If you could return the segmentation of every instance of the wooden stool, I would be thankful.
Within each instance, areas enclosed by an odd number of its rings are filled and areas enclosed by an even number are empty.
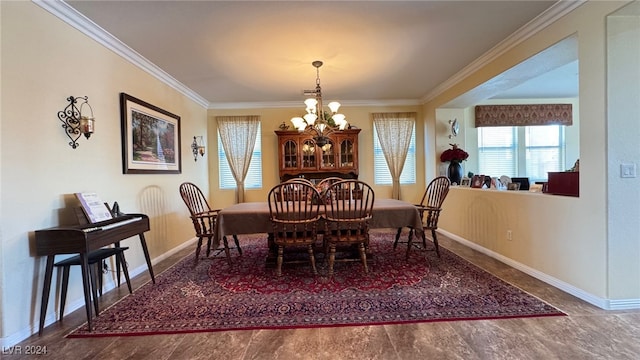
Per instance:
[[[123,251],[128,249],[128,247],[114,247],[112,248],[104,248],[87,253],[90,275],[91,288],[96,316],[99,314],[98,299],[98,293],[97,289],[99,289],[99,294],[102,295],[102,276],[101,271],[102,261],[112,256],[116,256],[117,278],[117,285],[120,286],[120,266],[122,263],[122,268],[127,284],[129,292],[132,293],[132,289]],[[58,262],[54,264],[54,266],[63,268],[63,274],[60,310],[60,320],[63,319],[67,293],[70,267],[74,265],[81,265],[80,255],[77,255]],[[96,275],[101,274],[98,278],[98,287],[96,287]]]

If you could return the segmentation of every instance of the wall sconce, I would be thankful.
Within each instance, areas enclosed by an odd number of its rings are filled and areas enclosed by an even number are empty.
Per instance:
[[[76,142],[82,134],[88,139],[94,131],[95,120],[92,109],[88,101],[88,97],[75,97],[71,96],[66,99],[69,103],[63,110],[58,112],[58,117],[66,134],[71,140],[68,144],[74,149],[80,145]],[[82,107],[86,104],[90,111],[90,116],[82,113]],[[79,107],[76,105],[79,100],[83,100]]]
[[[204,156],[205,152],[205,147],[203,141],[203,137],[201,136],[194,136],[192,145],[191,146],[194,157],[194,161],[197,161],[198,155],[199,154],[201,155],[199,156]]]
[[[459,134],[459,123],[457,119],[457,118],[453,120],[449,120],[448,122],[450,125],[450,132],[449,139],[451,139]]]

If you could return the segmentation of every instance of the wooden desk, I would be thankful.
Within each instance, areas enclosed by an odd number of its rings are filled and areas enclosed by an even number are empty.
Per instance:
[[[549,194],[570,196],[579,197],[579,172],[548,172],[548,178],[547,191]]]
[[[57,227],[35,231],[36,247],[36,256],[47,256],[45,276],[41,304],[39,334],[42,335],[51,286],[51,281],[55,255],[66,254],[79,254],[82,263],[81,268],[86,312],[89,330],[90,332],[92,327],[92,318],[88,258],[87,253],[114,244],[118,247],[119,241],[138,235],[142,246],[150,275],[154,284],[155,279],[144,233],[150,229],[148,216],[141,214],[128,214],[114,219],[96,223],[64,227]]]
[[[270,219],[269,207],[267,202],[250,202],[237,204],[228,207],[221,210],[218,215],[215,232],[218,245],[224,236],[241,234],[270,233],[273,229]],[[413,227],[417,232],[422,232],[422,224],[418,210],[413,204],[404,201],[391,199],[376,199],[373,206],[373,210],[372,219],[370,223],[370,228],[392,228],[396,229],[404,227]],[[321,205],[321,214],[324,208]]]

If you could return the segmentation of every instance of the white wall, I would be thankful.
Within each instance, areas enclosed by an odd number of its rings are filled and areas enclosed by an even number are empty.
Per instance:
[[[638,178],[621,178],[620,173],[620,164],[627,164],[637,165],[640,158],[640,149],[638,145],[640,137],[640,2],[636,2],[608,17],[607,24],[607,94],[608,111],[607,116],[607,174],[606,178],[608,198],[608,230],[609,292],[611,299],[625,299],[637,297],[640,284],[640,202],[640,182]]]
[[[37,331],[45,260],[34,256],[34,230],[76,222],[71,209],[77,204],[73,194],[80,191],[95,191],[108,203],[118,202],[123,212],[145,212],[151,217],[151,231],[146,234],[152,258],[159,259],[194,237],[187,211],[178,194],[178,185],[184,181],[194,181],[208,194],[208,171],[205,161],[193,162],[189,146],[194,135],[206,135],[207,117],[205,109],[89,38],[31,2],[2,2],[0,3],[2,40],[0,138],[0,264],[2,345],[13,344]],[[124,92],[181,116],[182,175],[122,175],[119,92]],[[89,140],[81,138],[77,149],[72,149],[56,115],[68,104],[66,97],[73,96],[88,96],[96,118],[96,130]],[[122,244],[130,247],[126,255],[130,268],[135,272],[147,271],[138,239],[133,237]],[[71,275],[67,311],[83,304],[78,268]],[[58,303],[55,289],[51,294],[47,314],[47,323],[55,321]],[[149,200],[153,200],[155,205],[149,206]]]

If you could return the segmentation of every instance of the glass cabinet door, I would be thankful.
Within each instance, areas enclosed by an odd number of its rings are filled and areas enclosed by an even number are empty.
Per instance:
[[[353,167],[354,165],[354,149],[352,140],[345,139],[340,142],[340,167],[344,168]]]
[[[321,147],[321,151],[322,155],[320,167],[324,169],[332,169],[336,168],[336,151],[333,140],[329,142]]]
[[[291,140],[287,140],[283,146],[283,161],[284,159],[283,165],[285,169],[294,169],[298,167],[298,150],[296,141]]]
[[[312,140],[308,139],[303,141],[302,146],[302,168],[316,168],[316,145]]]

